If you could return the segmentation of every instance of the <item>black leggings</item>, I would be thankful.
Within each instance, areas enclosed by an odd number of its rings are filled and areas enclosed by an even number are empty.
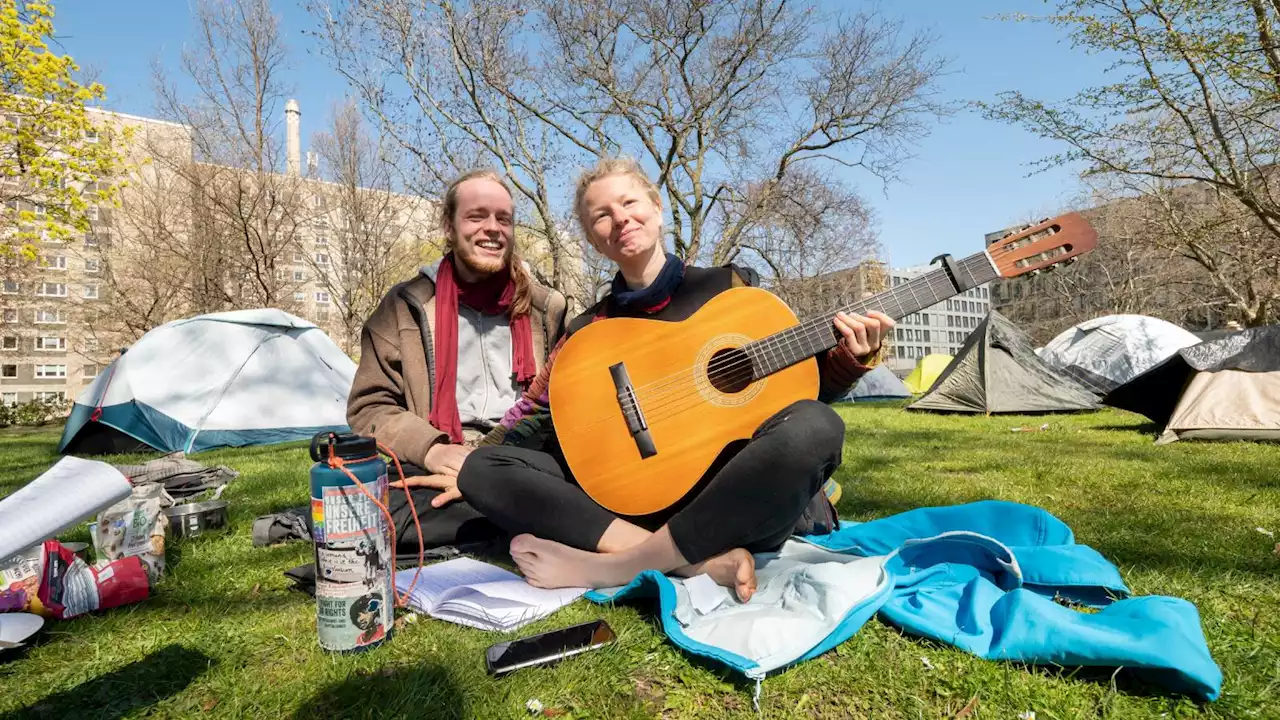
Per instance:
[[[762,424],[749,440],[727,449],[703,477],[698,486],[675,507],[654,515],[621,518],[653,532],[666,523],[681,555],[692,565],[739,546],[755,553],[776,550],[790,535],[810,502],[840,463],[845,426],[835,411],[820,402],[805,400],[792,404]],[[457,483],[466,501],[511,535],[526,533],[594,552],[605,530],[618,517],[591,500],[554,455],[522,448],[485,446],[477,449],[466,458]]]

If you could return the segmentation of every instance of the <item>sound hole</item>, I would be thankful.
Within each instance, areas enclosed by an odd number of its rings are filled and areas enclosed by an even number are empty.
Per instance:
[[[716,352],[711,358],[708,364],[708,377],[713,387],[721,393],[730,394],[738,393],[746,389],[752,381],[752,365],[749,357],[743,350],[736,348],[728,348]]]

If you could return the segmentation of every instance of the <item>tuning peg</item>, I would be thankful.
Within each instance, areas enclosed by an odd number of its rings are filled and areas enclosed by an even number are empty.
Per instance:
[[[1040,275],[1043,271],[1040,269],[1035,269],[1030,272],[1029,275],[1033,277]]]

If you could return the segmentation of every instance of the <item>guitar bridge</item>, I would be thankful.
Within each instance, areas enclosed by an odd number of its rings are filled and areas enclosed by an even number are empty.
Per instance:
[[[654,456],[657,452],[653,440],[624,363],[617,363],[609,368],[615,388],[619,405],[627,424],[627,428],[635,443],[642,459]]]

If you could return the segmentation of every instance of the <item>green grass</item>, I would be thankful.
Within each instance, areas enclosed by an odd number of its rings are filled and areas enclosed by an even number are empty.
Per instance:
[[[1116,563],[1135,593],[1180,595],[1198,605],[1211,650],[1226,676],[1221,700],[1203,705],[1139,685],[1124,675],[987,662],[935,643],[909,638],[874,620],[849,641],[824,656],[765,680],[760,706],[767,717],[952,718],[976,697],[972,718],[1013,718],[1027,709],[1044,718],[1280,717],[1280,557],[1259,527],[1280,533],[1280,445],[1181,443],[1157,448],[1142,418],[1117,412],[1044,418],[919,416],[891,407],[842,407],[849,428],[844,464],[838,476],[845,490],[840,509],[845,518],[868,519],[922,506],[998,498],[1044,506],[1074,528],[1078,538]],[[493,680],[484,673],[482,653],[497,635],[425,619],[406,626],[387,644],[361,656],[329,657],[317,648],[312,599],[290,589],[281,571],[311,559],[306,543],[253,549],[249,534],[253,517],[305,501],[308,464],[304,447],[207,453],[201,462],[230,465],[243,474],[224,495],[233,502],[227,531],[170,546],[168,575],[148,602],[53,625],[41,645],[0,668],[0,717],[171,717],[198,714],[221,717],[529,717],[524,703],[532,697],[570,717],[753,717],[750,683],[685,656],[664,640],[648,607],[601,608],[582,601],[521,632],[525,634],[604,616],[620,635],[618,645],[564,663]],[[56,429],[0,433],[0,495],[11,492],[53,463]],[[1037,427],[1048,421],[1046,432],[1010,432],[1014,426]],[[67,538],[88,539],[83,526]]]

